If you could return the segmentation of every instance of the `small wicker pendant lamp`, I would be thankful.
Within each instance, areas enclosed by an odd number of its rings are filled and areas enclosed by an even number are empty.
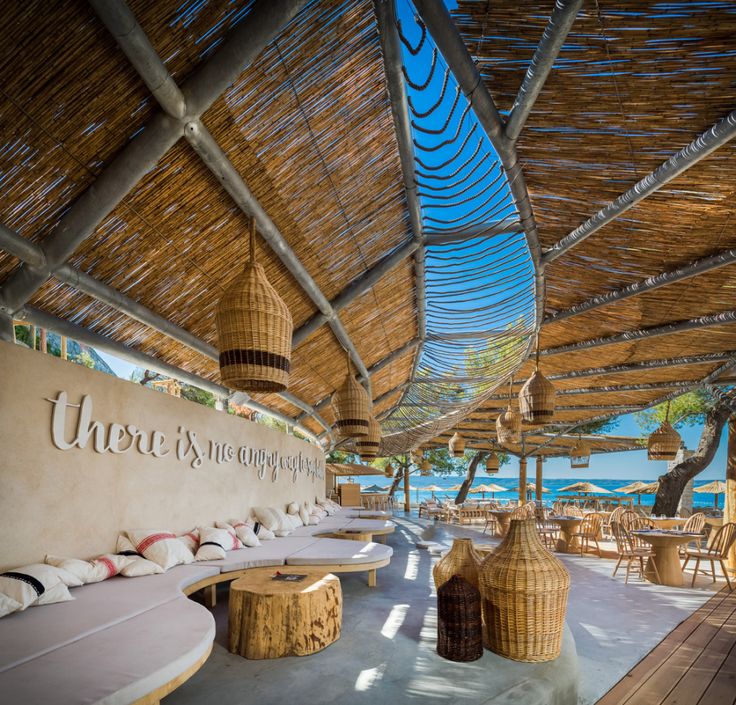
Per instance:
[[[673,428],[669,422],[669,417],[670,403],[668,400],[666,410],[666,416],[665,421],[648,437],[648,460],[674,460],[681,445],[681,438],[677,431]]]
[[[334,396],[334,403],[337,431],[339,438],[356,438],[369,436],[369,420],[371,416],[371,405],[366,390],[356,379],[352,369],[352,363],[349,354],[346,350],[348,372],[343,384],[336,392]]]
[[[389,478],[393,478],[395,473],[394,469],[390,462],[388,462],[384,469],[384,473],[385,477]]]
[[[487,474],[494,474],[499,472],[500,466],[499,459],[497,453],[492,451],[486,459],[485,467]]]
[[[464,455],[465,447],[465,440],[459,432],[455,432],[448,442],[448,447],[451,457],[459,458]]]
[[[570,464],[571,468],[589,468],[591,449],[588,443],[582,440],[580,435],[578,441],[570,450]]]
[[[539,369],[539,336],[537,333],[535,371],[523,386],[519,393],[519,407],[523,422],[536,425],[549,423],[554,418],[555,402],[555,388],[544,376]]]
[[[420,466],[420,476],[427,476],[431,475],[432,467],[428,459],[424,459]]]
[[[254,218],[251,222],[250,243],[250,259],[244,270],[227,289],[218,303],[216,315],[216,325],[219,347],[219,363],[222,383],[232,389],[249,392],[276,392],[285,390],[288,386],[293,325],[291,314],[287,306],[267,279],[263,266],[256,261],[255,248],[256,227]]]
[[[509,401],[507,409],[497,417],[496,424],[497,436],[499,444],[504,445],[504,444],[517,443],[521,440],[521,415],[512,408],[512,388],[513,382],[511,378],[509,381]]]
[[[363,437],[359,437],[355,442],[355,446],[358,453],[363,461],[372,461],[377,457],[380,446],[381,436],[381,429],[380,425],[372,413],[369,419],[368,434]]]

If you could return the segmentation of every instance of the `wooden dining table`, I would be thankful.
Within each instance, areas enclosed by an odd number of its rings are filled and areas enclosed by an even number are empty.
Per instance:
[[[656,528],[663,529],[676,529],[688,522],[686,518],[678,517],[655,517],[649,516],[648,519]]]
[[[496,536],[505,537],[509,530],[513,509],[494,509],[489,510],[496,520]]]
[[[681,567],[679,555],[679,549],[681,545],[700,537],[702,534],[672,530],[651,529],[649,530],[636,530],[631,533],[651,545],[655,556],[649,558],[645,567],[644,577],[651,582],[676,587],[683,586],[684,577]],[[656,574],[652,564],[653,560],[657,568]]]
[[[579,528],[583,520],[583,517],[565,516],[551,516],[549,519],[559,525],[560,531],[556,546],[556,551],[564,553],[576,553],[580,551],[579,539],[573,535]]]

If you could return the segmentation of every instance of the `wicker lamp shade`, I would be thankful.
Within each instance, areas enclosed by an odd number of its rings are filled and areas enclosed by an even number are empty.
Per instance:
[[[521,438],[521,425],[522,419],[520,413],[516,411],[509,405],[503,413],[499,415],[496,421],[496,427],[498,442],[501,444],[509,444],[518,443]]]
[[[681,445],[681,438],[679,434],[671,425],[668,421],[665,421],[649,436],[647,446],[649,460],[674,460]]]
[[[369,432],[369,426],[371,415],[371,404],[366,390],[357,380],[353,372],[350,358],[348,353],[347,360],[348,372],[343,384],[336,392],[334,396],[334,407],[336,419],[337,434],[341,438],[355,438],[366,437]]]
[[[498,457],[495,452],[491,452],[486,460],[485,467],[487,473],[492,474],[499,472],[500,465]]]
[[[479,568],[479,584],[481,596],[485,646],[496,653],[516,661],[537,662],[553,660],[560,654],[570,581],[569,575],[562,562],[543,547],[533,519],[511,519],[509,532],[497,550],[486,558]]]
[[[455,538],[451,548],[433,567],[433,577],[437,590],[454,575],[459,575],[472,585],[478,587],[478,568],[482,558],[475,549],[470,538]]]
[[[456,458],[464,456],[465,446],[465,440],[459,432],[455,432],[448,442],[448,448],[451,456]]]
[[[425,459],[422,462],[420,466],[420,476],[430,476],[432,473],[432,467],[430,461]]]
[[[384,471],[384,475],[388,478],[393,478],[395,473],[393,466],[389,463],[385,466]]]
[[[255,224],[253,220],[250,238],[250,260],[243,271],[226,290],[218,304],[216,314],[216,327],[218,336],[220,376],[223,384],[232,389],[249,392],[277,392],[287,389],[289,378],[293,324],[290,311],[266,277],[265,270],[255,259]]]
[[[355,441],[355,447],[360,456],[362,461],[372,461],[377,457],[380,446],[381,436],[381,426],[372,414],[369,419],[368,433],[366,436],[360,437]]]
[[[571,468],[585,468],[589,467],[591,451],[590,445],[581,439],[580,438],[570,451],[570,456]]]
[[[539,370],[539,340],[537,336],[536,353],[536,367],[534,372],[523,386],[519,393],[519,407],[523,423],[541,425],[548,423],[553,419],[555,407],[555,388]]]
[[[460,576],[454,575],[438,589],[438,628],[437,651],[440,656],[449,660],[459,662],[470,662],[481,658],[483,651],[480,600],[480,591]]]

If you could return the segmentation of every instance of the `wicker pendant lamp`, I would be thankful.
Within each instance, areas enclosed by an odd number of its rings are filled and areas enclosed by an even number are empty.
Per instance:
[[[496,421],[496,426],[498,442],[502,445],[507,444],[518,443],[521,439],[521,415],[512,408],[512,388],[513,382],[510,378],[509,383],[509,401],[507,409],[499,415]]]
[[[381,436],[381,426],[372,414],[369,419],[368,433],[366,436],[358,438],[355,443],[356,449],[358,453],[363,461],[372,461],[377,457],[380,446]]]
[[[674,460],[681,445],[681,438],[677,431],[673,428],[669,422],[669,417],[670,403],[668,400],[666,410],[666,416],[665,421],[648,437],[648,460]]]
[[[334,395],[334,403],[337,431],[339,438],[355,438],[366,437],[369,432],[369,420],[371,416],[371,405],[366,390],[356,379],[352,369],[352,363],[349,355],[346,351],[348,372],[343,384]]]
[[[421,462],[420,468],[420,474],[423,476],[427,476],[431,475],[432,468],[429,460],[426,459]]]
[[[388,478],[393,478],[395,473],[394,469],[390,462],[385,466],[384,471],[384,475]]]
[[[578,442],[570,449],[570,464],[571,468],[589,468],[591,449],[588,443],[587,443],[579,436]]]
[[[464,456],[465,446],[465,440],[459,432],[455,432],[451,438],[448,443],[448,448],[451,456],[457,458]]]
[[[549,423],[554,418],[555,402],[555,388],[539,370],[539,337],[537,333],[535,371],[523,386],[519,393],[519,407],[523,422],[536,425]]]
[[[288,386],[293,325],[291,312],[267,279],[263,266],[255,260],[255,219],[251,221],[250,244],[250,259],[244,270],[227,289],[218,303],[216,315],[216,325],[219,347],[219,363],[222,383],[232,389],[249,392],[276,392],[285,390]]]
[[[499,458],[496,452],[491,452],[486,460],[485,467],[487,474],[493,474],[498,473],[500,468]]]

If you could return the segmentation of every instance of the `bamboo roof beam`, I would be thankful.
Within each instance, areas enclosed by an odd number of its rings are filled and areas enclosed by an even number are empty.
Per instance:
[[[224,400],[231,396],[231,390],[209,380],[167,363],[78,325],[31,306],[24,306],[16,316],[19,320],[27,321],[38,326],[108,353],[133,364],[202,389],[213,394],[217,399]],[[245,395],[247,399],[243,403],[250,408],[273,417],[296,428],[306,436],[319,444],[319,440],[315,434],[294,419],[267,407]]]
[[[736,109],[721,120],[638,182],[624,193],[600,210],[593,216],[546,251],[542,258],[544,264],[549,264],[586,239],[602,227],[614,220],[641,201],[657,191],[678,176],[736,136]]]
[[[52,270],[65,261],[87,237],[93,234],[98,226],[183,134],[184,122],[173,118],[161,110],[124,147],[93,182],[66,211],[50,235],[44,239],[42,246],[45,262],[40,269],[24,263],[8,277],[2,289],[0,309],[12,315],[23,306],[44,283]],[[277,35],[281,28],[297,14],[307,0],[258,0],[250,13],[225,39],[215,52],[182,86],[189,118],[195,118],[202,114]]]
[[[619,343],[636,341],[649,338],[675,334],[687,331],[728,324],[736,322],[736,310],[730,310],[693,319],[680,321],[642,329],[628,331],[618,334],[545,349],[540,351],[540,355],[546,356],[578,351]]]
[[[688,387],[696,383],[695,379],[685,381],[671,381],[616,385],[593,387],[584,387],[568,389],[556,389],[556,396],[595,394],[618,393],[636,391],[645,391],[681,387]],[[494,395],[488,398],[488,401],[504,401],[508,399],[508,395]],[[489,407],[480,407],[479,411],[491,410]]]
[[[507,120],[505,131],[506,138],[511,142],[516,142],[538,96],[541,91],[581,7],[583,0],[556,0],[554,8],[530,63]]]
[[[545,325],[561,321],[582,313],[660,288],[664,286],[690,278],[736,263],[736,249],[729,249],[717,253],[671,271],[655,275],[613,291],[598,295],[562,311],[558,311],[546,317],[544,321]]]

